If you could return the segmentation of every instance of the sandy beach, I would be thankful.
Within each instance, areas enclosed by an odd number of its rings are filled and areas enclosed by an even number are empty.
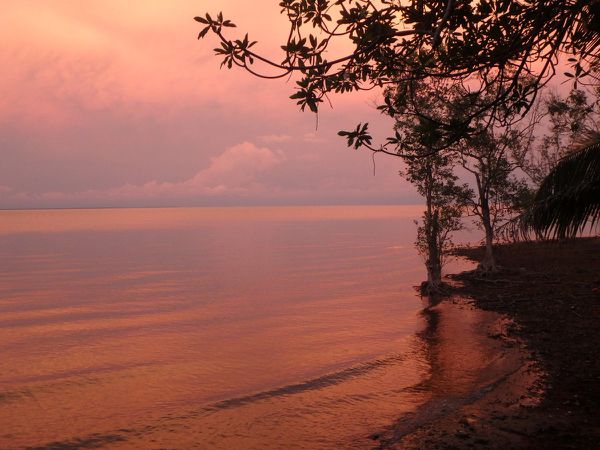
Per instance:
[[[408,434],[404,434],[398,425],[379,438],[379,448],[415,449],[419,448],[442,449],[464,448],[591,449],[596,447],[600,434],[598,417],[600,394],[600,373],[598,321],[600,316],[600,238],[587,238],[564,242],[519,243],[499,246],[497,254],[502,269],[493,276],[482,277],[474,273],[464,273],[450,277],[455,283],[454,296],[470,298],[473,307],[502,314],[505,318],[505,326],[489,336],[507,347],[520,346],[528,355],[517,370],[488,389],[484,395],[436,420],[422,426]],[[479,248],[463,248],[456,253],[476,261],[483,250]],[[445,302],[454,302],[456,297],[452,297]]]

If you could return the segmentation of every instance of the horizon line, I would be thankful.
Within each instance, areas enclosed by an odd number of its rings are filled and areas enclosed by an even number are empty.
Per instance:
[[[365,207],[370,206],[374,207],[381,206],[419,206],[423,204],[419,203],[389,203],[328,203],[316,204],[312,203],[290,204],[265,204],[243,205],[177,205],[131,206],[75,206],[53,207],[38,207],[6,208],[0,207],[0,212],[21,211],[37,211],[60,210],[93,210],[126,209],[174,209],[197,208],[278,208],[301,207],[330,207],[345,206],[350,207],[354,206],[359,207]]]

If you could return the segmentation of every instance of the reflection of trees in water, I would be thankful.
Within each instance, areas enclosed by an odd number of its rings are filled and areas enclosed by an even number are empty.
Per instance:
[[[491,343],[485,335],[483,326],[486,322],[485,313],[467,308],[460,308],[452,304],[430,301],[429,305],[420,312],[425,322],[425,328],[417,334],[420,358],[429,367],[429,376],[417,387],[436,396],[460,395],[467,394],[475,388],[479,374],[483,370],[495,353]]]
[[[447,328],[449,321],[458,320],[459,328],[463,327],[459,316],[454,318],[454,305],[443,304],[431,301],[420,313],[426,325],[416,336],[415,345],[415,355],[418,363],[426,367],[427,372],[421,382],[410,389],[417,397],[422,399],[423,403],[414,411],[403,416],[394,423],[393,432],[381,440],[378,448],[388,448],[393,443],[399,442],[404,436],[413,432],[424,424],[431,423],[450,413],[466,403],[468,399],[468,389],[456,389],[463,384],[458,378],[462,375],[454,368],[457,364],[456,355],[451,350],[451,346],[455,344],[455,339],[451,336],[454,331],[453,327]],[[461,314],[468,311],[455,311]]]
[[[486,330],[497,318],[495,314],[460,305],[450,303],[446,302],[430,302],[420,313],[426,325],[416,336],[414,347],[416,360],[426,371],[421,382],[410,389],[422,403],[413,411],[404,415],[395,422],[391,433],[382,438],[376,448],[388,448],[401,441],[403,437],[413,432],[424,425],[434,423],[438,420],[483,397],[489,389],[518,368],[514,366],[514,360],[505,358],[502,344],[487,337]]]
[[[433,308],[439,303],[433,300],[429,300],[429,305],[420,312],[426,324],[425,328],[417,334],[420,358],[429,366],[429,376],[416,387],[420,390],[426,390],[435,393],[436,380],[443,369],[440,364],[438,353],[440,350],[440,341],[441,337],[439,333],[439,327],[441,319],[441,312]]]

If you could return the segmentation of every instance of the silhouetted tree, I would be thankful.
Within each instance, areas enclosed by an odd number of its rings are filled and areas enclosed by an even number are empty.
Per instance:
[[[417,231],[416,248],[424,258],[427,271],[427,281],[423,282],[421,289],[424,294],[438,294],[442,289],[442,269],[445,259],[452,247],[452,233],[462,228],[461,218],[466,199],[472,197],[472,192],[467,186],[456,183],[458,179],[453,170],[458,158],[454,152],[437,152],[433,150],[443,138],[440,132],[440,119],[446,118],[455,107],[450,100],[455,90],[442,82],[428,83],[420,82],[411,101],[407,102],[402,90],[390,88],[386,92],[387,102],[404,112],[395,116],[395,135],[392,139],[402,143],[405,156],[405,167],[400,173],[413,184],[425,200],[426,207]],[[423,116],[418,112],[425,107],[432,109],[431,116]]]
[[[473,177],[472,188],[465,186],[453,190],[454,204],[460,208],[468,207],[476,218],[476,222],[485,232],[485,253],[478,269],[488,272],[496,270],[493,246],[498,228],[521,211],[530,191],[524,181],[517,178],[514,173],[519,164],[511,159],[510,155],[525,153],[529,144],[530,128],[486,126],[487,117],[474,119],[471,132],[450,146],[445,152],[444,167],[448,166],[454,182],[457,178],[453,170],[459,165]],[[437,155],[430,150],[445,136],[439,129],[441,123],[461,120],[487,99],[482,93],[473,93],[460,83],[435,80],[427,82],[412,82],[411,100],[407,101],[406,86],[396,89],[388,89],[386,100],[395,111],[396,135],[393,139],[401,143],[406,152],[414,154],[415,143],[428,139],[429,145],[421,145],[420,154]],[[421,164],[410,159],[407,163],[409,167]],[[431,111],[427,117],[420,112],[427,108]],[[428,127],[411,125],[416,122],[420,124],[426,123]],[[511,112],[504,110],[503,114],[508,118]],[[419,180],[411,180],[417,186]],[[447,198],[445,204],[453,204]],[[445,174],[443,179],[449,179],[449,175]]]
[[[514,152],[513,155],[523,170],[531,179],[537,189],[562,158],[566,157],[574,145],[581,140],[581,136],[591,131],[597,130],[599,117],[599,101],[596,88],[591,101],[587,92],[580,89],[574,89],[565,97],[555,93],[551,93],[543,99],[540,105],[540,128],[546,127],[547,131],[541,136],[536,145],[531,146],[530,151],[524,152]]]
[[[203,38],[211,31],[221,42],[214,52],[223,57],[222,66],[243,68],[254,75],[265,78],[280,78],[299,73],[295,91],[291,96],[301,108],[316,112],[329,93],[343,93],[393,85],[406,104],[412,104],[413,119],[431,128],[436,138],[416,153],[397,133],[381,145],[373,145],[367,124],[359,124],[354,130],[341,132],[351,146],[402,157],[410,161],[429,158],[438,152],[453,147],[462,140],[484,135],[480,131],[509,126],[522,118],[533,105],[538,93],[554,75],[561,56],[568,56],[569,71],[564,74],[574,79],[575,85],[589,78],[599,63],[600,33],[600,0],[546,0],[542,1],[482,0],[469,1],[455,0],[378,0],[280,0],[279,6],[290,25],[288,37],[281,47],[284,55],[278,60],[271,60],[254,51],[256,43],[247,35],[233,40],[226,35],[226,29],[236,26],[221,14],[194,18],[203,25],[198,37]],[[465,99],[475,106],[465,114],[439,116],[434,109],[420,104],[417,86],[421,83],[449,82],[469,87]],[[330,50],[338,40],[350,41],[354,50],[345,55],[329,57]],[[397,119],[397,105],[386,95],[386,101],[379,109]]]
[[[456,183],[457,178],[452,171],[451,162],[449,156],[438,154],[422,158],[413,159],[406,163],[406,167],[401,173],[412,183],[416,186],[418,192],[424,197],[426,206],[417,230],[415,245],[420,254],[424,258],[427,272],[427,280],[421,284],[421,290],[424,294],[431,295],[442,291],[442,271],[445,260],[453,247],[452,233],[463,228],[461,220],[462,214],[462,208],[457,202],[457,191],[461,187]]]
[[[524,146],[522,133],[516,130],[502,128],[496,129],[490,127],[462,141],[457,145],[461,166],[472,175],[475,181],[475,194],[465,200],[477,219],[477,223],[484,231],[485,254],[478,268],[484,272],[493,272],[497,270],[493,247],[497,232],[506,222],[522,212],[530,194],[530,190],[526,183],[514,174],[515,169],[520,166],[510,159],[510,155],[516,148]]]
[[[493,93],[485,103],[465,117],[462,122],[441,122],[439,129],[448,136],[438,144],[444,148],[468,131],[468,126],[473,118],[485,116],[491,121],[506,121],[498,107],[525,112],[530,107],[537,93],[555,73],[558,56],[571,55],[568,75],[578,80],[588,75],[590,67],[597,63],[597,51],[600,46],[600,0],[555,0],[533,1],[491,0],[464,1],[460,0],[378,0],[280,0],[281,13],[290,23],[288,38],[282,45],[283,54],[279,60],[269,60],[255,51],[255,43],[248,35],[235,39],[228,38],[226,30],[236,26],[220,13],[215,17],[208,14],[194,18],[203,25],[198,37],[202,38],[212,31],[221,43],[214,51],[223,58],[222,65],[230,68],[237,66],[263,78],[280,78],[298,72],[297,89],[292,96],[303,110],[307,107],[314,113],[330,92],[342,93],[394,84],[398,86],[416,80],[443,79],[477,84],[472,89]],[[354,141],[373,149],[403,157],[403,148],[389,143],[372,148],[367,126],[360,125],[353,133]],[[329,55],[330,50],[338,40],[350,41],[354,49],[349,53],[338,57]]]

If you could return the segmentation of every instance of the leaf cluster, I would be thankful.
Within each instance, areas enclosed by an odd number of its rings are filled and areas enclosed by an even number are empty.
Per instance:
[[[301,108],[316,112],[329,93],[341,93],[409,83],[415,80],[441,79],[464,82],[479,80],[481,90],[495,93],[470,116],[464,118],[463,128],[467,128],[474,117],[495,116],[502,118],[503,107],[524,114],[531,106],[538,92],[556,72],[556,63],[561,54],[570,54],[571,69],[566,73],[576,81],[591,75],[590,67],[597,63],[597,54],[600,47],[600,0],[549,0],[545,1],[479,0],[472,1],[440,0],[410,0],[401,2],[388,0],[280,0],[279,5],[281,13],[289,22],[289,36],[281,46],[284,55],[279,61],[266,58],[253,51],[254,42],[247,35],[240,39],[231,39],[224,34],[224,29],[236,26],[219,13],[215,19],[208,15],[195,18],[204,26],[199,35],[201,39],[211,32],[221,41],[215,52],[224,58],[221,65],[231,68],[236,65],[264,78],[280,78],[296,72],[301,78],[292,97]],[[350,42],[353,48],[349,53],[331,57],[330,50],[334,41]],[[447,122],[440,130],[451,137],[456,127]]]

